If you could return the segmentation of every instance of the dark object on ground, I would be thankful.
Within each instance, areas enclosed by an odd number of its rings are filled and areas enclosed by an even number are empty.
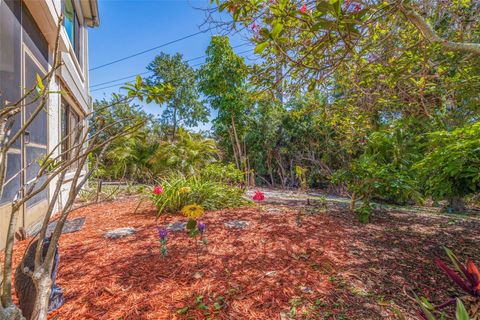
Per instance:
[[[81,217],[70,220],[67,220],[64,225],[62,229],[62,234],[72,233],[80,230],[83,226],[85,222],[86,217]],[[54,230],[57,224],[57,221],[53,221],[48,225],[47,230],[46,237],[50,237]]]
[[[15,274],[15,287],[19,302],[23,315],[27,320],[31,318],[34,306],[35,296],[36,295],[35,286],[30,276],[24,272],[28,268],[29,271],[33,271],[34,267],[35,253],[38,242],[36,239],[28,249],[23,261],[23,270],[22,267],[22,261],[17,268]],[[49,312],[56,310],[64,304],[63,294],[61,288],[57,286],[55,282],[58,269],[59,261],[58,246],[55,251],[54,261],[52,271],[52,286],[49,304]],[[42,258],[44,258],[47,252],[50,239],[46,239],[43,248]]]
[[[109,231],[106,233],[105,233],[104,237],[110,239],[116,239],[131,235],[135,234],[136,232],[136,230],[134,228],[130,227],[124,227],[126,228],[121,228]]]

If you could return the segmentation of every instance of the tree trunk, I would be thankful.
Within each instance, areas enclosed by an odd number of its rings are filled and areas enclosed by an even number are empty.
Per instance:
[[[12,204],[12,209],[9,227],[7,233],[3,274],[3,279],[1,297],[1,304],[6,308],[12,306],[12,277],[13,251],[15,231],[19,214],[19,208]]]
[[[450,207],[453,212],[465,212],[466,210],[465,202],[464,201],[463,197],[458,196],[454,196],[449,199],[449,209]]]
[[[33,312],[30,320],[46,320],[48,315],[48,310],[50,293],[52,285],[52,280],[49,274],[43,273],[36,275],[35,273],[34,278],[36,288],[36,294]],[[38,280],[35,280],[38,276]]]
[[[174,142],[175,138],[177,123],[177,109],[178,108],[174,107],[173,120],[173,127],[172,138],[172,142]]]
[[[102,187],[103,181],[104,180],[100,179],[99,178],[96,190],[96,194],[95,203],[98,203],[99,202],[99,198],[102,191]]]
[[[25,319],[22,315],[21,311],[20,310],[17,306],[13,305],[9,306],[11,307],[5,308],[1,308],[0,306],[0,320],[25,320]]]
[[[356,194],[354,191],[352,194],[350,206],[350,211],[353,212],[355,211],[356,199]]]
[[[236,128],[234,115],[232,113],[231,117],[233,134],[234,140],[237,150],[238,156],[239,154],[240,164],[241,168],[244,169],[244,162],[243,158],[242,150],[237,133]]]
[[[233,135],[232,130],[228,129],[228,131],[230,139],[232,146],[233,153],[236,166],[237,169],[240,170],[241,170],[238,156],[236,146]]]

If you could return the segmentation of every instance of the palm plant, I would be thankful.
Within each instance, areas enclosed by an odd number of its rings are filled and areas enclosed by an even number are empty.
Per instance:
[[[184,130],[179,130],[176,141],[169,141],[161,142],[157,149],[149,159],[149,163],[152,167],[154,172],[158,175],[165,176],[172,172],[180,172],[186,175],[192,175],[205,166],[216,161],[219,153],[214,140],[205,138],[199,135],[190,133]]]
[[[146,132],[138,132],[118,141],[107,154],[108,164],[107,176],[111,178],[118,179],[128,178],[128,179],[136,181],[149,182],[152,180],[153,176],[149,160],[152,154],[154,154],[158,146],[157,142],[148,141]]]

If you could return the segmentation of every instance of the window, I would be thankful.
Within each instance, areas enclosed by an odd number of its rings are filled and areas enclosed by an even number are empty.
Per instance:
[[[78,136],[78,125],[80,121],[80,117],[70,105],[64,100],[62,100],[61,111],[61,139],[62,143],[61,146],[62,160],[70,160],[72,157],[75,151],[73,148],[79,141],[74,139]],[[76,168],[77,164],[75,163],[71,168]]]
[[[81,26],[72,0],[65,0],[63,4],[64,22],[64,26],[69,39],[74,49],[75,54],[79,62],[80,60],[80,30]]]

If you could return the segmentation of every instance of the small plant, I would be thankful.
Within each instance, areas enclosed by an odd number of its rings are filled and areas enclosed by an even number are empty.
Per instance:
[[[304,168],[300,166],[296,165],[295,168],[295,174],[300,183],[300,186],[301,190],[306,190],[308,186],[307,183],[307,176],[306,174],[308,170],[307,168]]]
[[[456,304],[456,320],[476,320],[480,319],[480,272],[472,260],[468,259],[465,264],[461,263],[455,254],[449,249],[445,248],[446,253],[453,265],[453,269],[449,267],[446,263],[439,259],[435,259],[435,264],[456,284],[463,294],[453,298],[438,306],[433,306],[426,298],[416,299],[421,308],[420,319],[435,320],[434,312],[439,312],[442,320],[446,316],[440,310],[450,305]]]
[[[158,215],[169,213],[175,214],[181,211],[184,207],[193,203],[200,205],[206,210],[216,210],[226,208],[238,207],[249,203],[243,197],[244,191],[237,187],[231,186],[223,182],[213,180],[199,176],[194,176],[186,177],[180,174],[177,174],[163,180],[161,190],[155,189],[153,193],[149,191],[148,197],[157,207]]]
[[[198,266],[199,255],[199,251],[197,237],[200,233],[201,236],[205,230],[205,224],[199,223],[198,224],[197,219],[203,215],[204,211],[203,207],[199,205],[195,204],[191,204],[186,206],[182,208],[182,214],[189,219],[187,223],[186,228],[189,237],[194,239],[196,251],[197,261]]]
[[[206,229],[206,224],[204,223],[198,223],[198,225],[197,227],[200,234],[200,239],[202,244],[206,246],[208,245],[208,240],[205,235]]]
[[[166,256],[167,254],[167,246],[168,230],[157,226],[156,229],[157,229],[160,246],[160,252],[162,256]]]
[[[368,223],[369,221],[370,216],[374,208],[373,207],[370,203],[366,202],[361,206],[361,207],[356,209],[355,212],[357,218],[359,222],[364,223]]]

